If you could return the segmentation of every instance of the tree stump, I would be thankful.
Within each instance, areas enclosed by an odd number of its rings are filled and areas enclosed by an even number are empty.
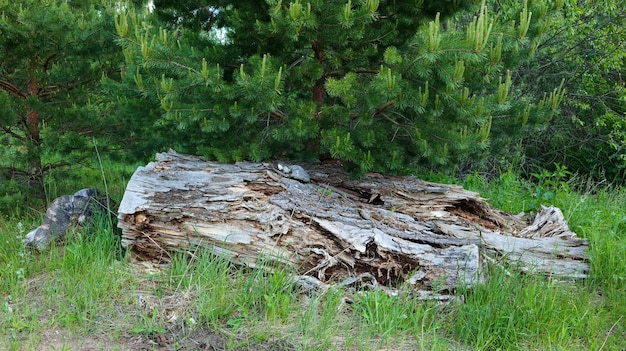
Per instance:
[[[569,230],[561,212],[555,208],[542,208],[533,221],[494,209],[475,193],[458,186],[430,183],[411,177],[396,177],[371,174],[355,181],[336,167],[328,165],[292,165],[273,163],[248,163],[224,164],[209,162],[199,157],[179,154],[171,151],[156,155],[156,161],[136,170],[129,182],[119,209],[119,226],[122,230],[122,244],[141,259],[168,262],[172,252],[206,248],[230,258],[234,263],[255,267],[262,258],[264,264],[293,266],[302,274],[324,282],[339,282],[363,277],[389,288],[407,282],[417,290],[453,290],[458,284],[473,285],[481,279],[481,272],[488,261],[516,265],[524,270],[566,277],[585,278],[589,271],[586,252],[587,242]]]

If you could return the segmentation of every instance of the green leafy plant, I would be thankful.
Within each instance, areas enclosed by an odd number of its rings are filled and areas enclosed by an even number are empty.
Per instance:
[[[159,313],[157,308],[153,309],[151,314],[141,314],[141,318],[144,324],[136,326],[132,328],[132,332],[136,334],[140,334],[144,335],[148,337],[153,337],[158,334],[162,334],[166,332],[166,329],[161,326],[161,322],[159,319]]]
[[[625,125],[626,102],[623,98],[626,91],[622,78],[626,69],[625,58],[626,16],[619,1],[585,2],[564,2],[564,17],[555,18],[540,51],[524,64],[518,77],[523,90],[538,97],[543,95],[542,88],[562,82],[565,93],[559,117],[551,119],[547,128],[532,131],[524,139],[522,150],[527,157],[525,167],[529,170],[539,170],[556,161],[579,175],[590,175],[597,181],[624,182],[626,168]]]
[[[540,205],[550,205],[554,204],[555,198],[558,194],[570,193],[571,189],[567,181],[572,175],[572,173],[568,171],[566,166],[562,166],[558,164],[554,164],[556,170],[552,171],[544,170],[540,173],[532,173],[531,175],[536,179],[537,185],[535,186],[535,190],[531,195],[531,200],[529,210],[537,210]]]

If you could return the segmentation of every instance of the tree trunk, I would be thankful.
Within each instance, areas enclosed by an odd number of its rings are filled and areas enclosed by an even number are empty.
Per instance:
[[[39,112],[36,110],[29,109],[26,114],[25,122],[26,124],[28,143],[28,165],[29,185],[34,191],[34,196],[37,198],[45,201],[46,197],[43,174],[43,169],[41,159],[41,151],[40,147],[42,143],[39,130]],[[33,74],[28,83],[28,95],[38,96],[39,90],[37,79]]]
[[[321,77],[317,80],[313,89],[312,100],[319,105],[323,105],[324,103],[325,88],[326,74],[327,73],[323,72]],[[324,68],[325,54],[323,49],[321,46],[320,40],[319,38],[312,43],[312,49],[314,53],[314,57],[317,62]]]
[[[212,249],[215,253],[228,256],[236,263],[254,267],[262,256],[270,264],[295,266],[300,273],[325,282],[349,281],[355,277],[365,278],[390,288],[407,281],[417,289],[453,290],[459,283],[471,285],[479,281],[485,263],[505,261],[526,270],[568,277],[585,278],[589,270],[586,255],[587,242],[570,231],[557,208],[543,208],[533,222],[491,208],[475,193],[457,186],[431,183],[411,177],[395,177],[372,174],[355,181],[335,167],[308,165],[288,167],[274,163],[252,163],[220,164],[171,151],[157,155],[156,161],[138,169],[130,180],[118,212],[123,245],[142,259],[168,262],[173,251],[192,251],[199,247]]]

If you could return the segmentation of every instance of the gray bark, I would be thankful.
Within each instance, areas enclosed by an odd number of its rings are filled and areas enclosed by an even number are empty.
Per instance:
[[[271,163],[220,164],[171,151],[157,155],[156,161],[138,169],[130,180],[119,209],[119,226],[122,230],[122,245],[143,259],[167,262],[174,251],[192,251],[200,247],[228,257],[235,263],[254,267],[261,256],[272,264],[294,266],[301,273],[323,284],[330,282],[351,283],[355,279],[392,288],[406,282],[418,290],[452,290],[460,283],[470,285],[480,281],[484,263],[505,261],[530,271],[567,277],[585,278],[589,271],[586,252],[587,242],[569,230],[561,212],[554,208],[543,208],[533,221],[494,209],[475,193],[458,186],[430,183],[411,177],[395,177],[372,174],[355,181],[335,167],[320,165],[297,165],[295,178],[290,165]]]

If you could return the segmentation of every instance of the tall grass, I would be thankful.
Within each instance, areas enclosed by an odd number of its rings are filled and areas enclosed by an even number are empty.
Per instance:
[[[589,242],[589,258],[591,269],[588,280],[573,282],[562,282],[558,280],[515,273],[511,275],[504,274],[501,269],[494,269],[486,283],[468,291],[466,295],[467,303],[460,308],[455,328],[456,336],[466,340],[474,340],[472,344],[488,349],[584,349],[626,350],[626,242],[626,189],[600,185],[579,179],[574,176],[564,178],[562,173],[544,173],[534,182],[522,181],[513,171],[507,171],[491,182],[486,182],[481,176],[471,176],[466,180],[465,187],[479,192],[497,207],[513,213],[536,210],[539,205],[554,205],[563,211],[570,229]]]
[[[301,310],[297,315],[297,332],[300,336],[301,344],[302,348],[308,350],[326,350],[331,349],[334,343],[333,339],[338,337],[343,331],[342,324],[345,323],[345,313],[346,307],[344,301],[342,292],[336,289],[330,289],[325,293],[311,296],[307,296],[303,299]]]
[[[485,284],[479,285],[463,293],[465,303],[458,306],[450,315],[456,338],[479,349],[497,350],[502,349],[578,349],[580,340],[588,341],[588,333],[596,327],[589,323],[587,318],[599,312],[592,294],[587,293],[582,289],[557,280],[535,277],[519,273],[513,274],[499,267],[494,267]]]

